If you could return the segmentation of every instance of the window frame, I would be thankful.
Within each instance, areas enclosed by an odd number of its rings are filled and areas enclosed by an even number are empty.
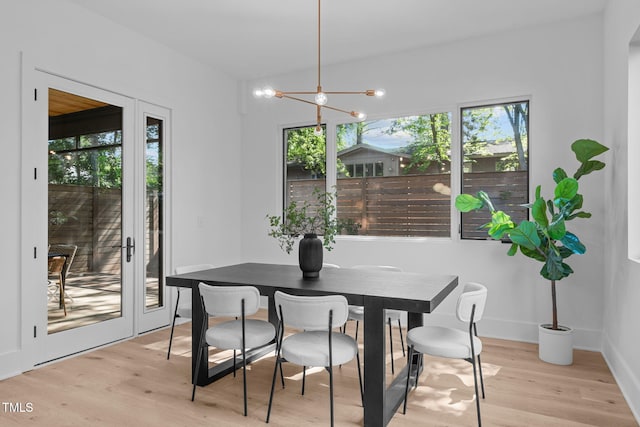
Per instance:
[[[287,132],[307,128],[315,128],[317,124],[313,124],[297,123],[299,124],[284,125],[280,127],[281,142],[282,152],[280,153],[280,157],[282,164],[281,173],[282,181],[281,186],[282,196],[281,211],[283,216],[289,202],[288,195],[288,147]],[[329,163],[327,160],[329,157],[329,144],[327,138],[327,131],[328,127],[327,123],[321,123],[325,136],[325,178],[315,178],[319,181],[324,179],[325,183],[325,191],[329,191],[330,186],[328,182],[329,170]]]
[[[457,164],[459,167],[458,176],[459,182],[456,188],[456,196],[464,193],[463,189],[464,181],[464,156],[463,129],[462,111],[466,109],[490,107],[519,103],[528,103],[527,122],[527,148],[526,193],[526,203],[530,203],[531,189],[532,152],[531,141],[531,112],[533,103],[531,95],[518,96],[462,103],[458,105],[456,112],[458,120],[457,126],[458,132],[458,137],[456,142],[458,145],[457,150],[459,157]],[[463,214],[455,209],[455,196],[452,202],[452,210],[457,219],[457,232],[458,240],[463,241],[482,241],[493,240],[487,235],[485,238],[463,237]],[[529,220],[529,210],[525,209],[526,220]],[[502,240],[508,244],[511,240],[506,238]]]
[[[458,216],[454,213],[455,209],[454,204],[456,194],[458,175],[457,169],[458,155],[456,145],[458,141],[457,118],[458,104],[451,104],[435,108],[409,111],[393,111],[389,113],[369,115],[366,121],[385,120],[391,120],[405,117],[426,116],[437,114],[450,114],[449,130],[451,141],[449,149],[450,167],[449,172],[450,180],[449,184],[451,191],[449,199],[450,204],[449,215],[450,230],[447,236],[413,236],[391,235],[337,235],[336,239],[348,239],[373,241],[378,239],[388,241],[408,241],[415,242],[435,239],[436,241],[453,240],[457,234],[458,226]],[[338,126],[358,122],[354,120],[328,120],[326,124],[327,134],[327,188],[337,188],[337,174],[335,170],[331,174],[330,165],[337,167],[337,132]],[[329,151],[331,147],[333,154],[332,156]],[[370,178],[378,178],[375,174]],[[384,177],[390,176],[384,173]]]
[[[451,113],[450,128],[451,137],[450,158],[450,184],[451,188],[450,207],[450,217],[451,229],[448,237],[425,236],[389,236],[367,235],[353,235],[345,234],[336,236],[336,240],[404,242],[442,241],[491,242],[491,240],[467,239],[461,239],[461,215],[455,207],[455,199],[462,191],[463,164],[461,125],[462,127],[461,113],[462,109],[476,106],[503,104],[525,101],[529,103],[529,119],[528,134],[530,142],[532,133],[531,116],[531,110],[535,104],[532,95],[520,95],[510,97],[483,99],[442,105],[437,108],[433,108],[409,111],[392,111],[381,114],[369,114],[368,120],[427,115],[447,112]],[[330,117],[322,123],[325,130],[326,156],[326,191],[330,191],[337,186],[337,132],[338,126],[355,122],[355,120],[338,120]],[[282,164],[281,183],[282,201],[281,206],[284,211],[286,201],[287,182],[286,167],[286,141],[284,137],[286,129],[312,127],[316,124],[308,122],[299,122],[279,125],[280,143],[283,151],[278,156]],[[528,141],[527,199],[531,194],[532,159],[535,150]]]

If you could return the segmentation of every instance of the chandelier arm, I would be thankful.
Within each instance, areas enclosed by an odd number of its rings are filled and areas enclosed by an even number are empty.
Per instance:
[[[374,96],[374,90],[366,90],[364,91],[323,91],[323,93],[328,94],[338,94],[357,95],[361,95]],[[291,94],[304,95],[314,95],[318,93],[317,91],[281,91],[280,93],[287,95]]]
[[[325,94],[345,94],[350,95],[348,94],[355,95],[366,95],[371,96],[373,95],[369,95],[370,90],[365,90],[367,91],[324,91]]]
[[[331,110],[341,112],[352,116],[356,116],[354,115],[358,114],[352,111],[349,111],[342,109],[326,105],[325,105],[321,107],[324,108],[326,108]]]
[[[295,94],[296,95],[315,95],[318,93],[315,91],[283,91],[282,94],[287,95]]]
[[[340,112],[356,117],[358,113],[353,111],[350,111],[327,105],[319,106],[314,102],[304,99],[287,95],[283,93],[282,98],[290,99],[312,105],[316,106],[318,109],[325,108],[335,111]]]
[[[318,105],[314,102],[304,99],[287,95],[284,92],[282,95],[282,99],[283,98],[289,99],[305,103],[316,106]]]

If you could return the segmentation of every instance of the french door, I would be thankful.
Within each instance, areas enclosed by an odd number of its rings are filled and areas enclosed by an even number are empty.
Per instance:
[[[35,365],[132,336],[138,333],[165,325],[169,322],[169,302],[165,296],[164,277],[165,253],[165,154],[169,123],[167,111],[122,95],[66,79],[35,69],[26,81],[34,88],[24,87],[23,114],[23,225],[23,334],[27,365]],[[64,266],[58,272],[50,268],[57,261]]]

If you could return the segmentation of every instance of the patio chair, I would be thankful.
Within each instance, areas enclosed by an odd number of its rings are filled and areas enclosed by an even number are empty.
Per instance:
[[[50,244],[48,249],[49,259],[57,257],[62,257],[64,261],[63,268],[59,280],[62,289],[58,297],[62,300],[68,299],[73,302],[72,296],[67,293],[66,281],[79,246],[70,244]],[[58,280],[57,274],[51,276],[54,280]],[[59,303],[65,307],[66,305],[63,300]]]
[[[53,279],[57,281],[56,287],[59,292],[60,297],[59,301],[64,311],[64,316],[67,317],[67,312],[65,300],[65,287],[64,285],[63,274],[65,262],[65,258],[62,256],[53,256],[48,258],[48,276]],[[49,279],[48,283],[50,284],[55,283]]]
[[[65,281],[68,276],[72,265],[76,255],[78,249],[78,245],[68,244],[51,244],[49,248],[49,253],[54,254],[58,254],[66,258],[66,262],[64,270]]]

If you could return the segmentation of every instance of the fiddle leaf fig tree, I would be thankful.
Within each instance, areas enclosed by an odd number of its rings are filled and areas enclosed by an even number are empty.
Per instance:
[[[556,282],[567,277],[575,271],[564,261],[574,254],[580,255],[586,253],[586,248],[576,235],[567,230],[567,222],[577,218],[590,218],[591,214],[582,210],[583,197],[579,192],[578,180],[583,176],[605,168],[605,163],[593,159],[609,149],[594,140],[586,139],[575,140],[571,147],[580,165],[571,178],[561,167],[553,170],[553,179],[556,184],[553,197],[547,200],[541,196],[541,185],[536,186],[534,202],[523,206],[530,210],[531,220],[524,220],[517,224],[513,222],[508,214],[495,208],[486,192],[480,190],[476,195],[462,194],[456,198],[455,207],[462,212],[468,212],[485,208],[491,212],[491,221],[483,226],[491,238],[498,240],[509,238],[512,243],[507,254],[513,257],[520,250],[521,254],[542,263],[540,275],[551,282],[552,304],[552,329],[558,330],[556,295]]]

